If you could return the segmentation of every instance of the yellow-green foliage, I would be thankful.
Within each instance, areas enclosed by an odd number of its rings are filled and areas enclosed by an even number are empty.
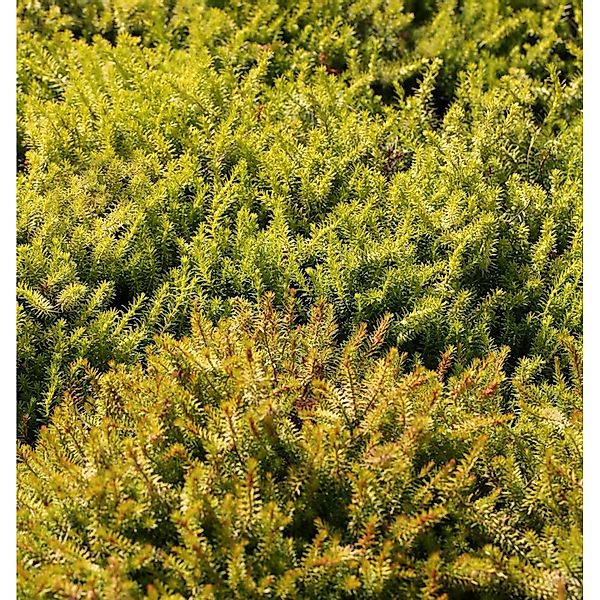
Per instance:
[[[117,368],[93,380],[94,397],[82,405],[68,397],[56,411],[53,425],[42,430],[36,449],[22,448],[19,467],[19,598],[299,598],[432,598],[538,599],[581,598],[582,513],[581,404],[579,353],[572,339],[562,341],[574,373],[556,372],[553,383],[536,383],[536,364],[523,365],[509,381],[502,371],[506,348],[474,362],[459,376],[447,376],[453,352],[448,348],[437,371],[406,368],[406,357],[395,348],[382,350],[391,320],[387,314],[372,332],[360,325],[345,344],[338,345],[332,307],[318,302],[305,325],[296,325],[292,300],[284,312],[276,312],[269,295],[259,311],[238,303],[233,316],[214,327],[204,317],[195,314],[189,339],[158,338],[145,367]]]
[[[255,298],[273,290],[279,305],[290,287],[297,289],[304,313],[322,296],[333,304],[345,337],[359,321],[375,322],[386,311],[394,313],[393,333],[399,348],[433,366],[448,343],[457,347],[457,365],[509,344],[511,370],[520,357],[540,355],[550,374],[560,332],[581,335],[581,91],[581,9],[555,0],[433,2],[389,0],[276,2],[19,0],[18,71],[18,299],[19,433],[31,441],[65,391],[78,384],[82,360],[103,371],[111,359],[135,364],[156,332],[185,333],[194,300],[213,319],[227,314],[233,296]]]
[[[561,600],[582,598],[582,2],[538,0],[18,0],[17,164],[18,482],[18,596],[25,599],[232,598],[487,600]]]

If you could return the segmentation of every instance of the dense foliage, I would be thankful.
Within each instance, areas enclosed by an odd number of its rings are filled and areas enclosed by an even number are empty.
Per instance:
[[[577,598],[581,597],[582,169],[582,7],[577,0],[302,0],[18,0],[17,146],[17,316],[19,476],[19,587],[23,598],[191,598],[202,597],[463,598]]]
[[[457,345],[459,365],[505,343],[511,347],[511,360],[533,353],[549,359],[556,350],[557,331],[581,331],[581,93],[579,11],[555,2],[529,2],[529,8],[496,2],[443,2],[433,19],[424,8],[413,17],[397,2],[368,2],[241,3],[235,7],[213,8],[204,3],[123,2],[111,4],[96,2],[42,3],[20,2],[18,100],[21,167],[18,186],[19,410],[21,435],[31,438],[67,388],[79,377],[79,358],[100,369],[110,360],[136,362],[155,332],[184,333],[193,300],[214,318],[225,314],[232,296],[256,297],[271,289],[280,303],[290,286],[296,288],[306,310],[321,296],[332,302],[346,333],[361,320],[372,322],[387,310],[399,316],[393,327],[401,349],[421,354],[431,367],[447,344]]]
[[[370,335],[360,326],[345,345],[338,346],[331,307],[317,303],[304,327],[296,327],[291,310],[276,314],[269,297],[260,312],[239,306],[234,319],[222,320],[216,328],[198,314],[193,320],[193,335],[178,342],[167,336],[159,339],[145,370],[119,368],[97,379],[93,404],[82,407],[68,397],[57,411],[53,425],[42,432],[36,451],[23,451],[20,495],[19,580],[22,596],[29,598],[408,598],[490,598],[581,598],[581,394],[577,356],[571,340],[564,341],[576,384],[568,384],[558,366],[554,383],[534,384],[534,366],[520,368],[509,383],[501,371],[506,349],[475,362],[459,376],[447,377],[452,351],[446,353],[436,373],[421,367],[406,372],[404,354],[380,351],[391,320],[388,314]],[[514,391],[508,404],[500,392],[506,384]]]

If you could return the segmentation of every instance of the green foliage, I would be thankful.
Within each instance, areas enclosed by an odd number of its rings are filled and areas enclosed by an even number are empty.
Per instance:
[[[406,367],[406,355],[384,348],[392,317],[387,314],[369,334],[363,324],[340,346],[332,306],[317,302],[304,325],[296,325],[293,297],[282,312],[275,311],[269,294],[258,311],[242,301],[216,326],[197,313],[192,319],[192,336],[178,341],[162,335],[147,358],[147,367],[116,367],[104,375],[90,377],[93,398],[67,397],[57,410],[52,426],[43,429],[35,451],[24,445],[20,452],[18,506],[19,598],[444,598],[535,599],[582,598],[581,380],[579,350],[572,337],[561,340],[573,372],[565,372],[558,361],[553,383],[537,381],[540,363],[525,361],[509,381],[502,370],[507,348],[474,361],[460,376],[448,376],[453,349],[446,351],[437,371]]]
[[[582,598],[582,3],[551,0],[18,0],[17,144],[18,542],[19,598],[173,598],[397,598],[439,600],[560,600]]]
[[[509,344],[511,370],[522,356],[541,356],[549,374],[561,332],[581,337],[582,212],[581,9],[554,1],[419,2],[383,1],[225,2],[117,0],[99,2],[23,0],[18,2],[19,28],[18,73],[18,303],[19,433],[31,440],[65,391],[77,384],[80,360],[104,371],[109,361],[136,363],[155,333],[185,334],[192,302],[214,319],[227,314],[232,297],[256,298],[271,290],[280,305],[292,287],[297,290],[304,315],[320,296],[333,304],[344,338],[360,320],[374,324],[386,311],[396,315],[392,328],[398,347],[431,368],[448,345],[455,345],[457,366]]]

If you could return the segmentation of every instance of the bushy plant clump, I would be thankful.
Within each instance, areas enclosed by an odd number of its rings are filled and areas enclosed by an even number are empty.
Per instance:
[[[424,598],[551,599],[581,598],[582,515],[581,510],[581,378],[579,353],[572,339],[562,340],[572,371],[564,373],[558,362],[553,382],[535,382],[539,363],[525,361],[509,381],[502,370],[507,348],[474,361],[460,376],[448,376],[453,351],[449,347],[436,371],[406,367],[406,354],[383,349],[392,318],[387,314],[371,333],[362,325],[340,346],[331,305],[317,303],[304,326],[296,326],[291,300],[286,310],[276,313],[269,295],[259,311],[238,303],[233,318],[221,320],[216,327],[197,313],[192,319],[192,336],[178,341],[163,335],[147,357],[147,366],[129,370],[121,366],[93,380],[94,398],[82,406],[69,396],[56,411],[53,425],[43,429],[35,451],[23,446],[19,468],[19,593],[22,598],[362,598]]]
[[[345,336],[359,321],[375,322],[387,310],[396,316],[391,329],[400,349],[434,367],[447,344],[455,345],[458,367],[503,345],[511,346],[510,369],[524,356],[541,356],[549,374],[561,332],[581,335],[581,9],[558,1],[501,2],[319,1],[290,2],[124,1],[102,2],[19,0],[18,77],[18,374],[20,436],[31,441],[62,395],[81,380],[84,360],[95,369],[105,369],[109,361],[136,363],[155,333],[185,334],[193,301],[212,319],[227,315],[232,297],[256,298],[271,290],[280,305],[290,287],[297,289],[304,315],[321,296],[333,304]]]
[[[17,166],[18,540],[18,593],[21,598],[247,598],[568,599],[582,597],[582,15],[580,0],[247,0],[18,0]]]

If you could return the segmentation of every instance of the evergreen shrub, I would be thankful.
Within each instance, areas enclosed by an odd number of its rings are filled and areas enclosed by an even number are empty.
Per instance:
[[[373,324],[386,312],[394,313],[394,342],[415,361],[434,367],[447,344],[455,345],[459,367],[504,345],[510,346],[509,370],[524,356],[540,356],[550,374],[560,332],[580,337],[582,296],[581,9],[558,1],[500,2],[494,0],[454,2],[348,1],[261,2],[19,0],[18,73],[18,352],[19,436],[31,442],[65,391],[78,387],[84,362],[103,371],[110,360],[134,364],[155,333],[185,334],[193,301],[214,320],[227,314],[233,297],[257,298],[272,290],[279,305],[290,287],[297,288],[304,315],[321,296],[333,305],[344,336],[361,320]]]
[[[565,600],[582,596],[582,2],[539,0],[18,0],[17,139],[18,596],[26,599],[343,598],[458,600]]]
[[[69,396],[57,410],[52,426],[43,429],[36,450],[23,446],[19,468],[19,593],[22,598],[307,598],[451,598],[518,599],[582,598],[581,377],[578,349],[571,338],[562,341],[572,369],[564,373],[558,364],[553,382],[535,383],[539,364],[524,366],[507,380],[502,367],[507,348],[475,361],[459,376],[448,376],[453,348],[447,349],[437,371],[406,367],[406,356],[394,348],[383,350],[391,316],[386,314],[372,332],[360,325],[345,344],[338,344],[332,306],[318,302],[305,325],[296,326],[291,301],[283,312],[275,312],[270,294],[259,311],[239,302],[232,317],[215,325],[197,313],[192,319],[192,336],[178,341],[163,335],[148,356],[146,368],[120,366],[94,380],[95,398],[82,406]]]

